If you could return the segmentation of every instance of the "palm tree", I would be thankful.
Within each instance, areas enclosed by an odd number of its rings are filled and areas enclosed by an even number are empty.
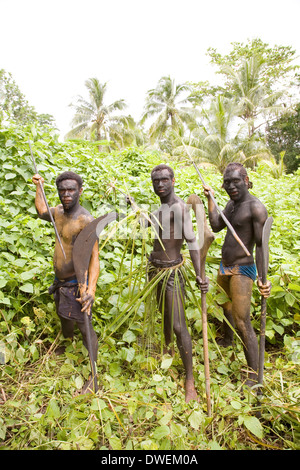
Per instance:
[[[146,103],[144,108],[144,112],[141,119],[141,125],[148,119],[156,117],[155,121],[151,125],[149,129],[149,134],[150,142],[152,143],[157,139],[159,140],[170,126],[174,132],[182,132],[184,125],[189,125],[195,122],[195,116],[196,112],[195,108],[184,106],[189,103],[188,97],[187,97],[178,102],[179,97],[184,93],[188,93],[191,91],[189,85],[185,84],[176,85],[174,80],[172,80],[169,76],[165,76],[160,79],[156,88],[148,91],[146,99]]]
[[[178,146],[174,151],[174,155],[185,155],[188,153],[194,160],[214,166],[222,173],[230,161],[242,161],[244,157],[237,144],[240,130],[233,127],[233,121],[236,115],[235,110],[236,110],[234,102],[219,94],[212,102],[208,110],[202,110],[202,116],[201,123],[194,126],[190,133],[189,137],[177,138]]]
[[[233,66],[224,66],[221,71],[229,77],[231,84],[231,95],[235,100],[237,104],[237,114],[247,125],[249,138],[251,138],[258,128],[265,124],[269,115],[277,115],[284,110],[283,106],[277,103],[283,92],[274,92],[269,89],[263,81],[264,73],[266,63],[265,58],[255,55],[249,59],[245,60],[241,69],[236,70]]]
[[[116,116],[111,119],[109,133],[110,131],[110,137],[115,143],[118,148],[123,148],[131,146],[143,146],[148,138],[144,134],[142,128],[138,126],[133,117],[129,115],[130,116]]]
[[[77,98],[77,103],[69,105],[75,109],[75,115],[72,121],[73,128],[71,130],[66,136],[66,138],[80,137],[87,138],[98,141],[102,139],[110,140],[110,127],[112,119],[112,113],[117,110],[122,110],[127,106],[123,99],[115,101],[108,105],[104,105],[104,98],[107,88],[107,83],[101,84],[97,78],[90,78],[84,83],[89,93],[89,102],[79,95]],[[113,120],[117,120],[116,115]]]

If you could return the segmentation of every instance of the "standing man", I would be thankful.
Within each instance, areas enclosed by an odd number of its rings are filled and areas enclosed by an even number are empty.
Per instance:
[[[232,328],[227,323],[223,321],[224,336],[220,342],[222,346],[226,347],[233,343],[233,327],[236,327],[243,342],[245,356],[250,370],[246,384],[251,387],[257,383],[258,361],[258,342],[251,323],[250,314],[252,287],[258,271],[258,285],[261,295],[267,298],[270,294],[271,285],[269,281],[263,286],[261,279],[262,275],[262,237],[263,227],[268,215],[264,205],[248,191],[252,186],[245,169],[241,163],[230,163],[226,168],[223,175],[223,186],[230,198],[223,212],[252,256],[247,256],[242,247],[238,244],[230,231],[227,232],[222,249],[222,258],[217,279],[219,286],[224,289],[229,299],[222,307],[225,315]],[[213,192],[209,186],[204,185],[204,193],[208,199],[208,207],[210,224],[214,232],[218,232],[226,226],[209,195],[209,191]],[[254,245],[255,247],[255,264],[253,254]]]
[[[175,179],[173,170],[166,165],[162,164],[155,167],[151,173],[152,182],[154,191],[160,198],[161,206],[152,216],[152,220],[156,227],[157,236],[154,242],[153,250],[150,255],[149,260],[150,264],[149,273],[150,278],[160,270],[168,271],[165,279],[159,282],[157,289],[157,301],[159,309],[163,316],[164,334],[166,346],[170,344],[175,333],[177,344],[184,367],[186,376],[185,385],[185,400],[188,404],[189,400],[197,399],[197,394],[194,383],[192,357],[192,341],[187,328],[184,307],[184,278],[179,269],[183,262],[181,251],[183,243],[187,242],[190,254],[196,275],[196,282],[205,294],[208,290],[208,279],[203,281],[200,276],[200,252],[193,229],[188,206],[179,198],[175,195],[174,188]]]
[[[74,244],[77,236],[85,226],[94,220],[91,214],[78,203],[83,190],[82,186],[83,182],[81,177],[74,172],[68,171],[59,175],[56,180],[57,189],[61,204],[50,209],[56,225],[65,253],[65,258],[59,243],[56,239],[53,262],[55,277],[53,285],[49,288],[49,293],[53,293],[57,312],[61,322],[62,331],[64,338],[73,338],[75,323],[83,336],[83,343],[87,349],[87,333],[84,321],[84,316],[88,311],[92,346],[92,351],[93,361],[97,361],[98,343],[97,337],[91,322],[91,308],[95,298],[96,286],[100,271],[99,267],[98,242],[94,245],[89,266],[87,286],[80,295],[72,258]],[[33,181],[36,186],[36,193],[35,204],[38,215],[42,220],[51,221],[43,196],[41,186],[45,181],[39,174],[33,175]],[[84,388],[87,389],[89,385],[89,380]]]

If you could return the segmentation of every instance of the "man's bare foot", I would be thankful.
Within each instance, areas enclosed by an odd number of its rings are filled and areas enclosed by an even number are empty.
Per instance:
[[[185,386],[185,402],[187,403],[192,400],[200,401],[196,391],[193,380],[187,380]]]

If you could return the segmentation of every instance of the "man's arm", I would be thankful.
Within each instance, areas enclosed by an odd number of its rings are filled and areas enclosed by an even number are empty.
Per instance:
[[[224,228],[226,227],[226,225],[223,219],[219,213],[209,194],[210,191],[214,196],[214,191],[207,185],[203,185],[204,191],[204,193],[208,200],[208,213],[210,224],[212,228],[213,232],[218,232]]]
[[[32,180],[35,185],[36,185],[36,190],[35,205],[39,218],[50,222],[51,221],[43,195],[42,189],[41,187],[44,183],[44,179],[38,174],[37,174],[33,176]],[[50,208],[53,218],[55,209],[54,208]]]

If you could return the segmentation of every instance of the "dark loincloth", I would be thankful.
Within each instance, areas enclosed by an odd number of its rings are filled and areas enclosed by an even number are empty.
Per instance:
[[[53,295],[55,302],[58,316],[71,320],[78,322],[84,322],[84,312],[81,311],[83,305],[76,299],[80,299],[80,294],[78,284],[76,277],[74,277],[64,280],[60,280],[55,278],[54,282],[49,289],[49,293]],[[90,322],[92,318],[92,314],[88,315]]]
[[[148,276],[150,280],[154,278],[158,273],[162,271],[166,271],[166,275],[158,282],[158,286],[163,288],[167,290],[179,290],[184,294],[185,287],[185,283],[183,275],[180,269],[183,263],[183,259],[181,255],[177,260],[163,261],[152,257],[152,254],[150,254],[149,259],[149,263],[147,271]]]

